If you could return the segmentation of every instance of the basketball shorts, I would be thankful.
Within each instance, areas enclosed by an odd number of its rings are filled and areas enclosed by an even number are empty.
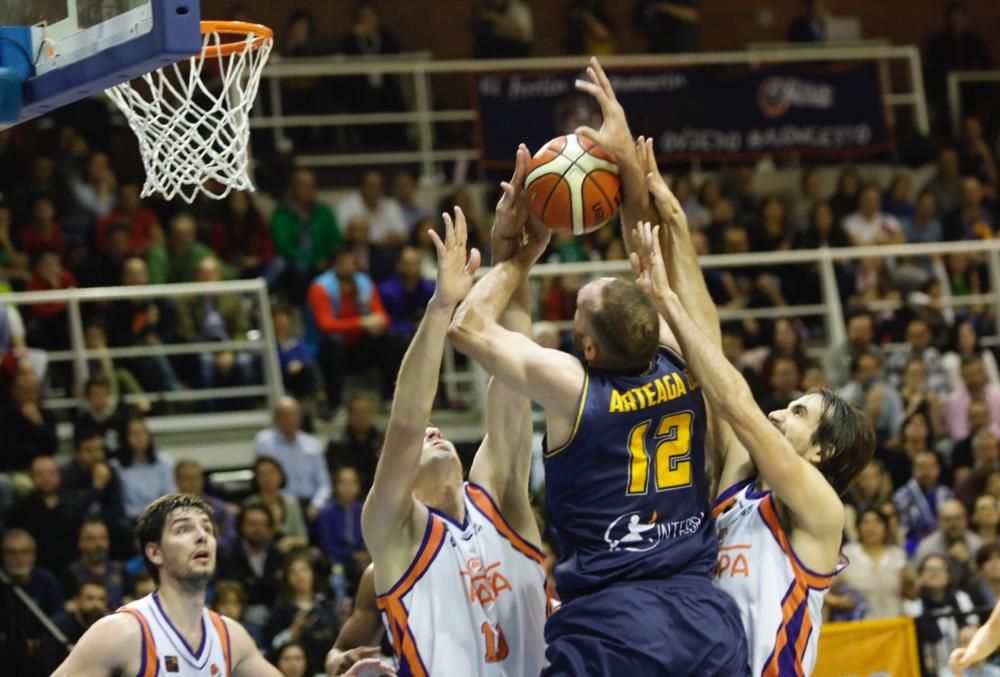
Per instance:
[[[548,620],[545,627],[549,667],[542,671],[542,677],[571,677],[593,676],[638,677],[666,675],[673,677],[743,677],[750,674],[747,643],[737,605],[726,593],[713,586],[707,577],[674,577],[666,580],[615,583],[599,591],[575,598],[561,606]]]

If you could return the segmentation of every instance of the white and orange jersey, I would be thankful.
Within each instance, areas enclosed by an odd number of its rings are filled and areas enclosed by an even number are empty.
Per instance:
[[[220,615],[208,609],[202,611],[202,640],[197,650],[192,648],[174,626],[163,607],[158,596],[155,592],[118,609],[116,613],[126,613],[136,617],[141,627],[141,664],[137,677],[173,676],[182,677],[229,677],[232,673],[231,653],[229,631]]]
[[[714,582],[737,602],[748,641],[752,675],[771,677],[800,677],[811,673],[816,661],[817,644],[822,618],[823,599],[834,577],[844,566],[843,560],[833,574],[817,574],[805,567],[792,550],[789,539],[779,520],[772,491],[755,491],[755,477],[728,488],[719,498],[713,509],[719,541],[719,557],[713,574]]]
[[[546,618],[546,582],[541,551],[514,532],[486,491],[471,482],[464,486],[465,524],[459,524],[443,513],[430,509],[427,527],[421,545],[408,570],[390,590],[377,598],[399,665],[399,676],[458,675],[473,677],[519,677],[523,675],[538,675],[545,665],[544,625]]]

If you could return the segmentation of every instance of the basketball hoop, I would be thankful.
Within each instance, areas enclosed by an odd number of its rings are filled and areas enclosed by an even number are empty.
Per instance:
[[[136,87],[130,82],[121,83],[105,91],[123,113],[138,139],[146,176],[141,197],[159,193],[168,200],[178,196],[191,204],[199,194],[220,200],[234,190],[254,190],[249,173],[249,117],[263,68],[273,45],[273,32],[263,25],[232,21],[201,21],[203,48],[200,54],[141,76],[146,87]],[[241,36],[238,40],[224,41],[223,36]]]

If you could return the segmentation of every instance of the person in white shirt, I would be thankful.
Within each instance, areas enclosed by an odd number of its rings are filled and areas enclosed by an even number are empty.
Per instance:
[[[859,542],[846,544],[842,550],[850,565],[839,575],[842,581],[862,595],[869,607],[865,619],[893,618],[902,615],[903,607],[902,591],[904,574],[907,566],[906,554],[902,547],[889,543],[889,521],[877,508],[871,507],[863,510],[858,521]]]
[[[336,207],[338,223],[347,224],[357,217],[364,217],[370,226],[369,235],[371,244],[397,246],[406,242],[410,233],[406,224],[406,219],[399,204],[395,199],[385,196],[384,177],[380,170],[371,168],[362,172],[359,189],[346,196]]]
[[[868,185],[863,188],[859,195],[858,202],[858,210],[844,218],[843,226],[853,245],[858,246],[888,244],[899,244],[905,241],[901,225],[896,218],[881,211],[881,194],[879,188],[874,185]]]
[[[296,498],[309,501],[308,516],[312,520],[330,495],[330,477],[324,458],[322,445],[317,438],[301,430],[302,414],[300,406],[294,398],[285,396],[279,399],[274,409],[274,426],[258,433],[255,439],[255,455],[271,457],[280,463],[287,479],[285,491]]]

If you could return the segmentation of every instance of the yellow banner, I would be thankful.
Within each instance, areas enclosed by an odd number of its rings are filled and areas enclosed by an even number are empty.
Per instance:
[[[812,677],[869,677],[875,675],[879,677],[918,677],[920,673],[918,649],[914,622],[909,617],[893,619],[823,624],[819,640],[818,659]]]

